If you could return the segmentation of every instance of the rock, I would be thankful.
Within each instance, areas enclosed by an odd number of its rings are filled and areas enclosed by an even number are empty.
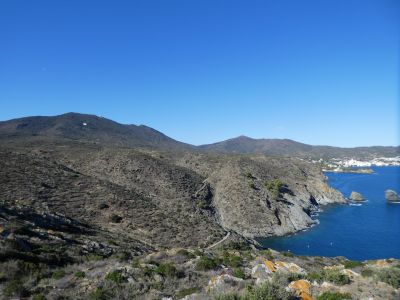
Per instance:
[[[361,195],[363,194],[357,193],[359,192],[352,191],[349,199],[353,201],[363,201],[366,199]]]
[[[392,190],[389,189],[385,191],[385,197],[388,202],[399,202],[400,200],[400,196],[393,190]]]
[[[221,275],[215,276],[211,278],[207,287],[206,286],[206,291],[209,292],[224,294],[230,292],[233,288],[237,287],[238,288],[243,288],[244,286],[243,281],[244,283],[243,279],[232,276],[228,274],[223,274]]]
[[[306,274],[306,271],[297,265],[297,264],[289,262],[276,261],[275,263],[275,267],[277,271],[281,271],[291,273],[302,274]]]
[[[290,283],[288,287],[293,290],[298,294],[301,299],[306,300],[311,300],[313,299],[311,295],[311,285],[309,281],[307,280],[298,280]]]

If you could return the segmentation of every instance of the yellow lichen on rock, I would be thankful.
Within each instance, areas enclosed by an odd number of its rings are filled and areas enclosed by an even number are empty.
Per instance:
[[[302,280],[304,279],[300,280],[294,281],[289,284],[289,288],[294,290],[299,296],[301,299],[306,300],[311,300],[313,299],[311,295],[311,285],[309,281],[307,280]]]

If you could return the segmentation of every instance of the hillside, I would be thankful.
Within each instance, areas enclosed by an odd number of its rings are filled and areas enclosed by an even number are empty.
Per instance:
[[[207,151],[225,153],[261,153],[276,156],[286,156],[317,159],[323,158],[324,159],[350,157],[360,159],[365,159],[377,157],[394,157],[400,155],[400,147],[382,146],[361,147],[349,148],[344,148],[328,146],[314,146],[301,143],[287,139],[255,139],[243,136],[212,144],[198,146],[200,150]]]
[[[190,149],[194,147],[177,141],[149,127],[142,125],[138,126],[134,125],[123,125],[105,118],[93,115],[73,113],[67,113],[62,115],[50,117],[44,116],[27,117],[23,118],[0,122],[0,140],[23,142],[35,141],[45,139],[53,141],[65,140],[76,141],[84,143],[103,145],[108,145],[118,147],[151,147],[167,149]]]
[[[266,253],[256,250],[256,238],[289,234],[305,229],[316,224],[313,214],[323,205],[331,203],[345,203],[344,196],[328,186],[324,175],[318,166],[294,157],[270,156],[254,153],[243,145],[240,154],[193,150],[193,146],[178,142],[148,127],[131,125],[123,125],[93,115],[66,114],[55,117],[34,117],[0,122],[0,290],[5,299],[43,294],[50,299],[127,299],[133,295],[140,299],[157,299],[164,296],[179,298],[194,292],[200,293],[198,299],[212,299],[214,282],[224,280],[224,274],[245,280],[243,284],[257,284],[273,275],[261,274],[251,269],[260,264],[260,256]],[[323,264],[313,259],[313,263],[299,263],[299,259],[292,259],[312,273],[316,266],[321,273],[324,265],[343,263],[345,259],[327,259]],[[278,147],[287,154],[296,142],[286,141]],[[244,292],[242,285],[233,284],[233,291]],[[380,293],[389,289],[375,284],[374,288]],[[312,293],[319,294],[325,290],[319,285]],[[355,284],[347,287],[353,294]],[[273,257],[282,259],[281,254],[275,253]],[[363,279],[356,284],[367,284]],[[225,256],[234,255],[233,261]],[[229,254],[221,249],[230,249]]]

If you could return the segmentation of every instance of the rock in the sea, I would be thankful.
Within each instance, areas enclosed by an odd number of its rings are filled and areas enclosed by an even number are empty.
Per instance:
[[[365,199],[362,194],[358,193],[359,192],[352,191],[350,196],[350,200],[355,201],[364,201]]]
[[[392,202],[396,202],[400,201],[400,196],[393,190],[386,190],[385,193],[385,197],[387,201]]]

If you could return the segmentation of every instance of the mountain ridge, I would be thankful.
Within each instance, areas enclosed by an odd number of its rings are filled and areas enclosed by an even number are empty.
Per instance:
[[[20,140],[22,138],[32,138],[36,139],[45,137],[58,140],[62,139],[77,140],[96,144],[126,147],[146,147],[173,150],[192,150],[212,152],[240,154],[253,153],[260,153],[275,156],[292,156],[304,158],[337,158],[348,157],[367,158],[375,156],[382,156],[391,157],[400,155],[400,146],[386,146],[340,147],[321,145],[311,145],[288,139],[270,139],[266,138],[256,139],[243,135],[215,143],[196,146],[176,140],[146,125],[122,124],[100,116],[70,112],[55,116],[31,116],[3,121],[0,122],[0,139]]]

